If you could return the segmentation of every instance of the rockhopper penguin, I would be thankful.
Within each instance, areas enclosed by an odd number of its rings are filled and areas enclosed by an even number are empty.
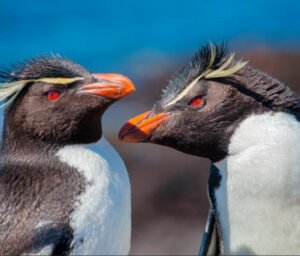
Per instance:
[[[0,255],[89,255],[128,254],[130,246],[131,228],[131,210],[130,187],[127,171],[120,157],[102,136],[101,123],[101,116],[110,104],[133,91],[134,87],[130,80],[122,75],[112,74],[94,74],[70,60],[57,56],[35,58],[21,65],[17,65],[14,70],[0,73],[3,82],[0,86],[0,98],[4,101],[6,106],[0,164]],[[96,142],[101,138],[100,142],[96,153],[82,145]]]
[[[200,252],[201,255],[210,254],[269,254],[300,254],[300,137],[300,99],[286,85],[269,75],[250,66],[245,62],[234,59],[234,54],[229,54],[225,46],[217,47],[212,44],[203,47],[186,67],[171,81],[165,90],[160,101],[155,103],[153,109],[128,121],[118,135],[123,142],[149,142],[169,146],[186,153],[208,158],[212,161],[211,173],[209,180],[209,196],[211,207],[207,228]]]

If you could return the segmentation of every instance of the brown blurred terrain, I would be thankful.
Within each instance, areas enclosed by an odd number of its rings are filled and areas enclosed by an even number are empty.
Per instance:
[[[151,108],[154,101],[159,99],[162,89],[170,78],[186,61],[185,57],[171,63],[156,64],[162,66],[160,71],[158,66],[146,68],[148,63],[144,63],[143,74],[139,74],[138,79],[132,78],[137,87],[137,91],[126,99],[112,107],[104,117],[104,132],[110,141],[120,153],[128,168],[132,186],[133,226],[132,246],[131,255],[160,255],[164,254],[175,255],[194,255],[198,253],[202,234],[205,225],[208,206],[206,188],[209,166],[208,160],[187,155],[166,147],[144,144],[126,144],[118,142],[116,138],[118,130],[127,119]],[[249,51],[239,52],[239,56],[249,60],[251,65],[267,72],[287,84],[300,96],[300,69],[300,52],[279,52],[262,47]]]

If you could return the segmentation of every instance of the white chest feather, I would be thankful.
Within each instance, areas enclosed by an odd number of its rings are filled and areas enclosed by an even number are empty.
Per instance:
[[[123,162],[117,153],[108,143],[103,137],[99,144],[92,146],[93,150],[98,151],[96,153],[89,149],[77,145],[71,146],[67,146],[59,150],[57,154],[60,160],[77,169],[86,178],[86,186],[85,190],[79,199],[72,216],[71,221],[71,225],[74,230],[73,255],[107,255],[128,254],[130,249],[131,227],[131,210],[130,185],[128,175]]]
[[[216,200],[224,242],[224,254],[267,254],[271,255],[278,254],[300,254],[300,248],[300,132],[300,123],[292,116],[285,113],[268,113],[260,115],[252,116],[244,120],[232,137],[229,148],[229,157],[216,164],[222,176],[221,185],[216,191]]]

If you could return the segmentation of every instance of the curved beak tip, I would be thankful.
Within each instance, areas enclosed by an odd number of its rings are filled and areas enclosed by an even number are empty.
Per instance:
[[[135,87],[131,80],[125,76],[118,74],[94,74],[93,76],[100,81],[92,84],[85,85],[81,87],[81,91],[85,93],[92,94],[117,100],[132,93],[134,90],[135,92]]]
[[[119,133],[119,140],[123,142],[131,143],[146,142],[150,140],[152,136],[153,133],[156,129],[162,122],[163,121],[168,118],[170,114],[168,113],[160,113],[160,114],[149,117],[151,112],[149,111],[148,111],[129,120],[121,129]]]
[[[136,126],[132,124],[129,122],[127,122],[121,129],[118,136],[119,140],[123,142],[132,143],[144,142],[148,136],[144,133]]]

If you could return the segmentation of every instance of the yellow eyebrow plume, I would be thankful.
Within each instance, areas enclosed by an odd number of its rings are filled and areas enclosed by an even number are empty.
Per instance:
[[[0,106],[0,108],[2,108],[8,105],[13,102],[22,89],[29,83],[36,82],[40,82],[58,84],[69,84],[83,79],[82,77],[66,78],[53,78],[49,77],[51,78],[44,78],[34,79],[22,80],[6,83],[0,83],[0,101],[4,101],[4,100],[8,99],[5,103]]]
[[[235,55],[236,54],[232,53],[229,56],[219,68],[215,69],[211,68],[214,62],[217,55],[216,48],[214,44],[210,44],[210,58],[209,63],[206,69],[187,86],[178,96],[166,105],[166,107],[175,103],[184,97],[193,86],[201,79],[208,79],[226,77],[230,76],[234,74],[241,69],[247,65],[248,61],[244,61],[240,60],[235,63],[232,67],[228,67],[231,65]]]

